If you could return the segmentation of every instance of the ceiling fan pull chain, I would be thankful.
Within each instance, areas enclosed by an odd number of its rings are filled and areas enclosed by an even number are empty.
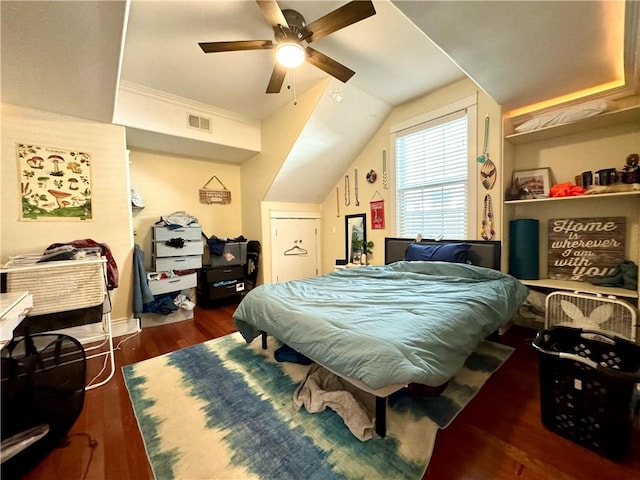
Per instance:
[[[297,100],[296,81],[296,77],[295,70],[293,70],[293,105],[296,106],[297,104]]]

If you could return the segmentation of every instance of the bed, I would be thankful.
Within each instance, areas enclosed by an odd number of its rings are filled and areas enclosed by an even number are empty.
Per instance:
[[[411,239],[385,238],[385,265],[346,269],[307,279],[259,286],[247,294],[234,313],[233,318],[244,339],[249,342],[262,335],[264,345],[268,333],[358,387],[376,395],[376,432],[385,436],[386,397],[409,383],[416,383],[437,387],[447,382],[461,367],[465,360],[485,337],[507,322],[526,297],[527,289],[516,279],[499,271],[500,243],[493,241],[443,241],[423,240],[417,244]],[[441,252],[459,248],[465,251],[455,258],[464,262],[443,261],[436,255],[429,261],[404,261],[411,252],[432,249]]]

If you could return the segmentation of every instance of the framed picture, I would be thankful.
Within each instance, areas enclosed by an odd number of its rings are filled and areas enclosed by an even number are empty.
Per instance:
[[[548,198],[550,191],[550,168],[540,168],[538,169],[514,171],[513,176],[513,185],[519,189],[521,198]]]
[[[86,221],[92,219],[91,155],[85,152],[28,144],[16,143],[18,162],[21,206],[20,221]]]

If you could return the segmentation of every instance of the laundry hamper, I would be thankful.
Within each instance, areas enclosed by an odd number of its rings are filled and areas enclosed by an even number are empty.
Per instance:
[[[85,352],[95,351],[99,352],[88,356],[87,359],[106,356],[109,364],[109,369],[105,360],[103,369],[85,386],[88,390],[104,385],[115,375],[115,362],[106,271],[107,259],[99,254],[88,254],[80,259],[53,261],[37,263],[38,255],[25,254],[12,257],[0,271],[7,292],[29,292],[33,298],[33,306],[28,313],[29,317],[60,313],[102,305],[100,319],[105,341],[95,345],[86,347]]]
[[[28,264],[28,255],[20,255],[12,258],[4,267],[3,271],[6,275],[6,291],[27,291],[33,295],[33,307],[29,313],[32,316],[66,311],[95,306],[103,303],[107,292],[104,271],[105,260],[99,256],[91,256],[84,260],[67,260]]]
[[[640,346],[627,340],[597,331],[591,331],[570,327],[556,327],[539,332],[532,345],[539,354],[540,397],[542,422],[546,428],[602,455],[613,460],[621,459],[628,452],[633,422],[632,406],[635,386],[640,380]]]

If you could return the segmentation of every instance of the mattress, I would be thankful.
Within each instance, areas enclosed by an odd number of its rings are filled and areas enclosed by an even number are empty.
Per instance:
[[[251,342],[264,331],[339,375],[355,380],[374,390],[398,384],[418,383],[435,386],[445,383],[461,368],[465,360],[485,337],[507,322],[526,298],[527,289],[514,277],[495,270],[471,265],[440,262],[410,262],[401,261],[389,265],[364,267],[339,271],[313,278],[259,286],[248,293],[240,303],[233,316],[236,325],[247,342]]]

